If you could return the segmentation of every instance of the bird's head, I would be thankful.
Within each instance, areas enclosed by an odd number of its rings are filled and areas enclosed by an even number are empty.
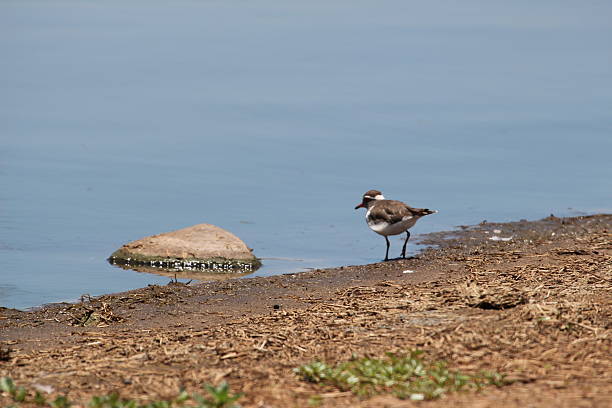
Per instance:
[[[356,209],[363,208],[367,208],[369,203],[376,200],[383,200],[385,199],[381,192],[377,190],[370,190],[364,194],[362,200],[363,201],[354,208]]]

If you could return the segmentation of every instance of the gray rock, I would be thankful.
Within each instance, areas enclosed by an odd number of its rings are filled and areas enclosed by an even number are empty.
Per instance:
[[[219,273],[243,273],[257,269],[261,264],[244,242],[230,232],[210,224],[200,224],[188,228],[147,237],[126,244],[112,254],[108,259],[110,263],[125,266],[144,266],[164,269],[171,271],[196,270]]]

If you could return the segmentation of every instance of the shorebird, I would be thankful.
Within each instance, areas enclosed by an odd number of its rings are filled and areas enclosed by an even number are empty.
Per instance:
[[[367,208],[366,221],[370,229],[379,234],[385,237],[387,247],[384,261],[388,261],[388,255],[390,244],[387,236],[392,235],[397,235],[406,232],[407,236],[403,246],[401,254],[402,258],[406,258],[406,248],[410,235],[409,229],[423,216],[435,213],[438,211],[427,209],[413,208],[400,201],[386,199],[379,190],[370,190],[363,195],[362,202],[354,209]]]

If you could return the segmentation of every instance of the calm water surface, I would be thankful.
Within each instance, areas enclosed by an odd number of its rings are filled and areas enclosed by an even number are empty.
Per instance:
[[[413,230],[420,233],[488,220],[499,221],[609,211],[612,206],[612,23],[612,1],[334,1],[283,2],[279,1],[92,2],[7,0],[0,3],[0,306],[23,308],[54,302],[168,282],[168,278],[118,269],[107,264],[105,258],[126,241],[203,222],[216,224],[238,234],[265,262],[255,276],[380,260],[384,254],[384,240],[367,229],[361,212],[352,210],[366,190],[374,188],[412,205],[439,209],[440,213],[422,220]],[[401,242],[392,240],[392,256],[399,255]]]

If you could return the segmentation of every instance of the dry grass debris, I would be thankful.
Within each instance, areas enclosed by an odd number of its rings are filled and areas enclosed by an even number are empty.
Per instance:
[[[392,262],[367,266],[374,273],[384,268],[388,277],[368,284],[346,285],[307,292],[297,290],[299,280],[269,280],[283,283],[283,299],[297,302],[297,307],[268,308],[265,312],[236,314],[217,312],[215,323],[198,323],[196,311],[183,316],[179,312],[193,304],[208,308],[212,303],[199,297],[179,297],[196,289],[167,288],[176,316],[168,315],[163,325],[130,327],[132,316],[124,311],[125,303],[139,300],[135,295],[103,296],[103,303],[74,309],[102,313],[110,320],[99,321],[103,326],[75,327],[71,333],[57,326],[64,337],[38,344],[36,335],[18,341],[15,336],[37,328],[24,327],[3,342],[13,348],[10,360],[0,363],[0,376],[10,376],[20,385],[43,384],[79,402],[110,391],[143,401],[172,397],[181,387],[192,393],[200,384],[227,381],[234,390],[244,393],[241,405],[248,407],[303,407],[312,404],[330,407],[416,406],[416,401],[401,401],[385,395],[366,399],[331,384],[310,384],[293,373],[293,369],[318,360],[333,364],[349,361],[354,355],[379,360],[389,352],[401,354],[416,349],[424,350],[431,360],[444,360],[454,369],[471,376],[483,371],[503,373],[514,384],[500,388],[488,388],[479,393],[449,393],[443,400],[427,402],[427,406],[486,407],[553,406],[557,408],[581,406],[606,407],[611,405],[612,240],[610,215],[562,222],[558,219],[516,226],[505,224],[488,225],[453,233],[460,236],[440,243],[440,249],[428,249],[419,260]],[[459,268],[431,281],[406,282],[402,269]],[[471,239],[489,228],[512,228],[513,241],[506,242]],[[253,281],[252,285],[269,291],[268,300],[278,305],[278,286],[267,288],[265,281]],[[236,301],[237,285],[221,284],[228,289],[227,299]],[[168,304],[160,304],[158,313],[165,313]],[[320,278],[321,274],[306,275],[312,281]],[[125,321],[111,320],[116,314]],[[352,274],[349,266],[341,273]],[[222,298],[222,291],[213,295]]]

